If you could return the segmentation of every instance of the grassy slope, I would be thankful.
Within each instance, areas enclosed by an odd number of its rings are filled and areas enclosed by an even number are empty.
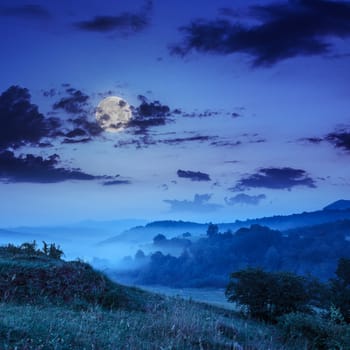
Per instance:
[[[176,298],[163,297],[133,288],[126,287],[113,283],[101,273],[95,271],[88,265],[81,262],[67,262],[57,259],[52,259],[39,252],[32,254],[27,254],[17,250],[0,249],[0,349],[80,349],[132,349],[136,350],[149,349],[288,349],[280,343],[277,329],[238,318],[233,312]]]

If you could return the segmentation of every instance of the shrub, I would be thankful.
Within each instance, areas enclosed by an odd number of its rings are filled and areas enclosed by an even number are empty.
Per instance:
[[[236,302],[247,307],[249,312],[253,317],[266,320],[274,321],[277,317],[287,313],[298,311],[305,311],[308,303],[311,297],[308,291],[306,279],[300,276],[295,275],[291,273],[281,272],[270,273],[256,268],[248,268],[231,274],[231,279],[226,289],[226,295],[231,302]]]
[[[335,350],[350,349],[350,328],[344,324],[339,324],[330,318],[321,315],[300,313],[291,313],[286,315],[281,316],[278,323],[284,335],[287,342],[295,342],[306,341],[306,349],[329,350]]]
[[[339,309],[346,322],[350,323],[350,259],[341,258],[339,260],[336,272],[336,278],[331,280],[330,282],[331,296],[331,300],[334,305]]]
[[[5,246],[1,246],[0,249],[1,256],[10,256],[19,255],[27,257],[44,257],[46,256],[55,259],[61,259],[64,254],[59,245],[56,246],[55,243],[48,244],[43,240],[43,249],[37,248],[37,244],[35,240],[32,242],[25,242],[18,246],[12,245],[14,244],[9,244]]]
[[[225,294],[230,302],[238,302],[239,304],[247,306],[250,313],[253,317],[260,318],[265,318],[269,313],[269,296],[270,274],[267,273],[260,269],[247,268],[247,269],[238,271],[231,274],[231,279],[226,289]]]

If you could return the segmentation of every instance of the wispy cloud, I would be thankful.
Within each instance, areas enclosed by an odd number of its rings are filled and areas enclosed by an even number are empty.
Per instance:
[[[109,33],[115,33],[130,34],[140,32],[146,29],[150,24],[150,13],[153,7],[153,1],[148,0],[141,9],[138,13],[134,13],[124,12],[119,14],[111,15],[111,14],[100,16],[96,16],[87,20],[78,21],[73,25],[78,29],[86,32]]]
[[[176,212],[202,212],[206,213],[218,210],[223,207],[218,204],[208,202],[212,199],[210,194],[195,194],[193,201],[185,200],[164,200],[164,202],[170,205],[170,210]]]
[[[258,205],[262,200],[266,199],[266,195],[262,194],[258,195],[248,195],[244,193],[240,193],[233,197],[226,197],[225,199],[225,203],[230,206],[239,205]]]

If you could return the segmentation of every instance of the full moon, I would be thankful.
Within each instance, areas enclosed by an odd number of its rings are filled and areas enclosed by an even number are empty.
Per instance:
[[[119,132],[123,130],[131,118],[132,114],[130,106],[126,101],[119,97],[115,96],[111,96],[104,99],[99,103],[97,107],[95,116],[98,123],[103,130],[110,132]]]

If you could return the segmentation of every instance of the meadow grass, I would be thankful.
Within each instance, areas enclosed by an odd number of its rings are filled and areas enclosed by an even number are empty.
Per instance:
[[[224,349],[248,350],[259,349],[265,350],[290,349],[283,344],[276,328],[240,318],[230,311],[173,297],[160,298],[158,302],[152,301],[144,311],[121,310],[106,310],[97,305],[85,310],[75,310],[68,307],[48,305],[44,306],[30,305],[0,304],[0,348],[5,350],[10,349],[43,349],[65,350],[72,349],[91,350],[104,349],[108,350],[117,349],[125,350],[182,349]]]

